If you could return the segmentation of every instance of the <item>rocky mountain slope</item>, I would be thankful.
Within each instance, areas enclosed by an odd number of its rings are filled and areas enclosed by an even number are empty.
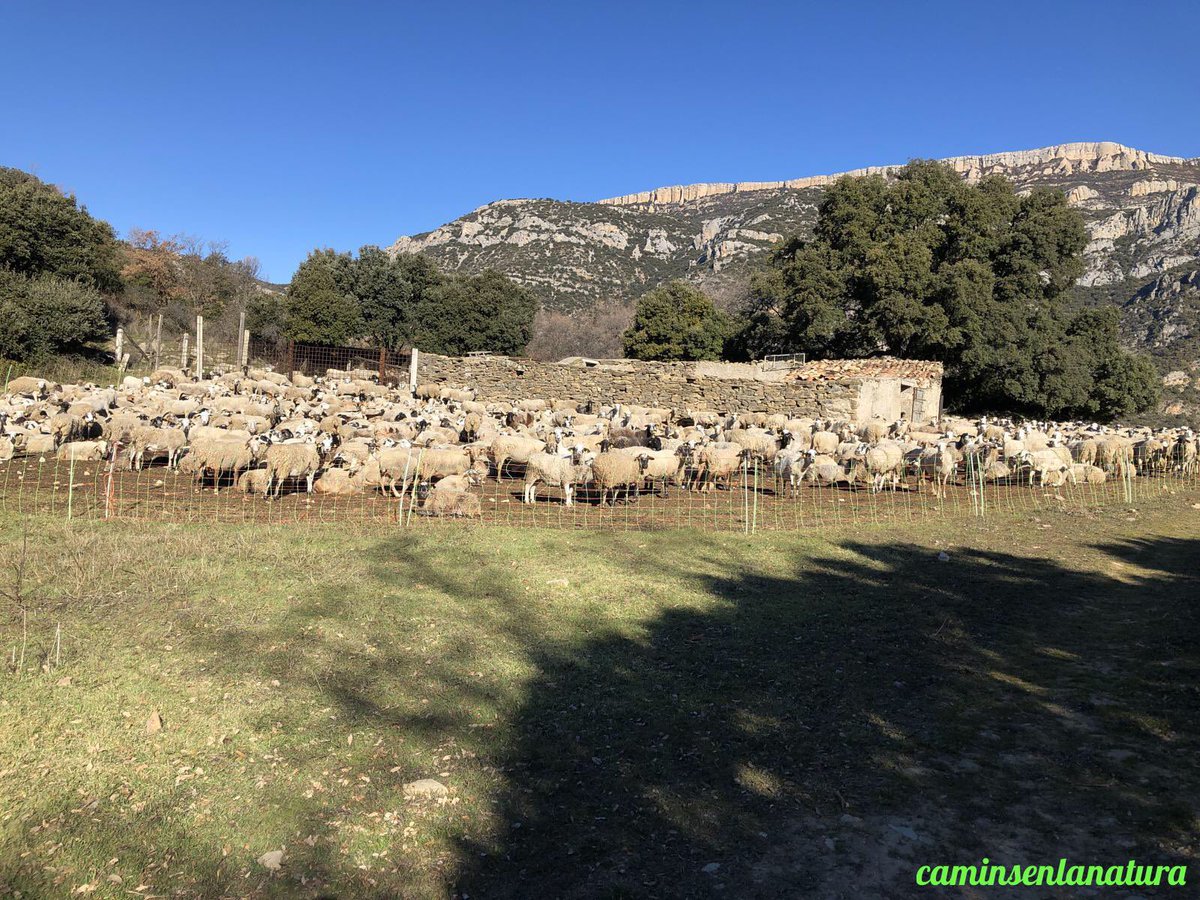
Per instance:
[[[785,235],[811,229],[823,188],[839,175],[823,175],[782,181],[703,184],[667,187],[589,203],[548,200],[503,200],[491,203],[429,233],[397,239],[391,250],[427,253],[449,269],[474,272],[490,266],[531,287],[547,308],[573,312],[607,300],[630,300],[669,278],[688,277],[719,297],[732,295],[744,281],[745,271]],[[1085,216],[1090,234],[1086,272],[1080,283],[1080,302],[1121,304],[1127,342],[1154,353],[1164,364],[1186,368],[1200,357],[1200,159],[1184,159],[1101,142],[1068,144],[1031,150],[947,159],[968,181],[992,174],[1007,176],[1022,190],[1042,186],[1061,188]],[[842,174],[890,174],[897,166],[880,166]]]

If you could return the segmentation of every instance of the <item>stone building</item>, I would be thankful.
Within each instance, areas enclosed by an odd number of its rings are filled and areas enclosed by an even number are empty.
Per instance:
[[[903,415],[915,423],[937,422],[941,413],[942,363],[888,358],[814,361],[783,368],[761,363],[687,362],[659,363],[624,359],[600,360],[573,358],[553,363],[498,356],[449,357],[420,353],[416,380],[474,389],[481,400],[507,402],[525,399],[558,399],[602,405],[617,403],[695,410],[765,412],[861,421],[877,417],[892,421]]]

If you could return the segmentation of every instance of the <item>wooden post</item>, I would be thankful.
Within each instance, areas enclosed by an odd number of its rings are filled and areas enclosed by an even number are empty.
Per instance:
[[[242,362],[241,364],[243,368],[248,366],[249,362],[250,331],[247,329],[242,332],[241,356]]]
[[[203,378],[203,369],[204,365],[203,360],[204,349],[203,340],[203,333],[204,325],[203,316],[199,315],[196,318],[196,353],[195,374],[198,380]]]
[[[414,391],[417,387],[418,369],[418,361],[419,353],[418,349],[414,346],[411,351],[409,377],[410,389]]]
[[[160,312],[157,317],[157,323],[154,341],[154,368],[158,370],[161,348],[163,315]]]
[[[237,366],[240,368],[246,364],[246,362],[242,355],[243,339],[245,328],[245,312],[243,309],[239,314],[238,334],[237,345],[235,350],[237,357]]]
[[[182,346],[180,362],[180,368],[186,371],[188,364],[188,350],[189,336],[185,333],[182,338]]]
[[[385,348],[380,348],[379,355],[378,369],[379,383],[384,385],[386,377],[387,351]]]
[[[288,340],[286,356],[286,375],[290,381],[294,374],[295,348],[295,340]]]
[[[115,340],[115,351],[114,356],[116,364],[119,366],[123,355],[124,339],[124,328],[119,326],[116,331]]]

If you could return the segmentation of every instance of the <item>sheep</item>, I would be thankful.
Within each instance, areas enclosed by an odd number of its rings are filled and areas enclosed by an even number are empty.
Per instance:
[[[627,454],[614,451],[603,451],[592,460],[592,480],[600,490],[600,505],[612,505],[618,490],[625,489],[627,498],[631,488],[635,500],[637,496],[638,486],[646,466],[646,457],[632,457]]]
[[[94,441],[73,441],[62,444],[57,448],[55,459],[79,461],[99,461],[106,458],[108,451],[108,443],[102,439]]]
[[[817,484],[828,486],[833,486],[848,481],[848,475],[842,466],[832,461],[824,461],[819,463],[814,463],[805,468],[804,478]]]
[[[321,467],[322,461],[321,453],[314,440],[309,439],[268,444],[264,457],[267,474],[263,495],[266,499],[271,496],[271,487],[275,487],[274,497],[278,499],[282,490],[283,482],[289,478],[304,478],[306,483],[306,493],[312,494],[315,475]]]
[[[894,489],[899,486],[903,474],[904,456],[903,450],[896,443],[882,443],[872,447],[862,446],[862,452],[852,460],[851,475],[856,478],[864,472],[871,477],[871,490],[875,493],[882,491],[884,484],[889,481]]]
[[[502,435],[494,440],[489,449],[489,456],[496,469],[496,481],[500,482],[505,463],[509,461],[525,464],[531,456],[545,447],[545,442],[537,439],[521,435]]]
[[[1065,461],[1059,453],[1054,452],[1055,447],[1041,450],[1024,450],[1018,458],[1021,464],[1029,467],[1029,486],[1033,486],[1035,474],[1039,479],[1039,486],[1061,486],[1066,479],[1075,484],[1075,475],[1069,455]]]
[[[420,510],[422,514],[432,516],[482,519],[482,503],[477,495],[464,491],[455,491],[435,490],[430,492]]]
[[[727,490],[730,488],[730,480],[742,467],[748,457],[748,451],[737,445],[722,447],[711,445],[700,448],[694,455],[696,466],[696,482],[703,493],[715,488],[718,480],[722,480]]]
[[[664,499],[669,497],[669,485],[672,480],[680,483],[686,467],[692,448],[682,445],[671,449],[665,447],[658,450],[643,450],[638,453],[639,457],[645,460],[643,479],[648,482],[652,491],[655,481],[661,485],[661,495]]]
[[[892,430],[892,426],[882,421],[873,420],[862,425],[858,428],[857,433],[861,440],[871,443],[876,443],[889,436]]]
[[[237,489],[246,494],[252,495],[265,492],[267,485],[267,470],[261,468],[245,470],[237,479],[236,484]]]
[[[1107,474],[1105,470],[1094,465],[1083,463],[1074,463],[1072,466],[1073,479],[1075,483],[1094,484],[1102,484],[1106,482],[1107,478]]]
[[[256,462],[256,452],[248,442],[237,439],[215,439],[208,436],[196,441],[191,441],[188,446],[188,468],[194,471],[196,480],[201,480],[207,473],[212,472],[215,494],[219,493],[220,480],[228,472],[235,484],[240,474]]]
[[[811,441],[811,448],[815,450],[819,453],[830,455],[835,453],[841,441],[839,437],[836,433],[828,431],[817,431],[812,434]]]
[[[937,449],[934,459],[933,475],[934,483],[934,496],[944,498],[947,493],[947,485],[955,476],[960,456],[956,449],[944,440],[937,445]]]
[[[548,448],[531,456],[527,462],[524,483],[523,502],[529,504],[535,503],[538,482],[544,482],[548,485],[558,486],[562,492],[565,506],[573,506],[574,486],[577,482],[586,481],[589,476],[584,463],[584,449],[582,444],[568,450],[552,451]]]
[[[53,389],[57,389],[57,385],[52,386],[44,379],[28,376],[19,376],[8,381],[6,387],[8,393],[14,395],[23,395],[39,399],[49,396]]]
[[[779,441],[773,434],[763,431],[748,429],[732,429],[727,436],[729,441],[743,447],[753,455],[767,462],[772,462],[779,448]]]
[[[798,491],[798,486],[802,478],[809,459],[806,450],[798,448],[794,449],[786,448],[779,451],[774,461],[773,468],[778,492],[778,485],[784,485],[783,492],[795,497]]]
[[[128,457],[130,470],[142,470],[147,454],[151,457],[166,454],[168,468],[174,470],[187,440],[183,432],[178,429],[143,425],[132,428],[128,433]]]

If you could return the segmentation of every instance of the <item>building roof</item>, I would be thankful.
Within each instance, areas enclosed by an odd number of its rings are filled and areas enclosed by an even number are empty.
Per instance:
[[[834,381],[843,379],[886,378],[942,379],[944,367],[942,363],[934,361],[901,359],[893,357],[877,357],[861,359],[837,359],[815,360],[801,364],[787,373],[786,380],[813,381]]]

